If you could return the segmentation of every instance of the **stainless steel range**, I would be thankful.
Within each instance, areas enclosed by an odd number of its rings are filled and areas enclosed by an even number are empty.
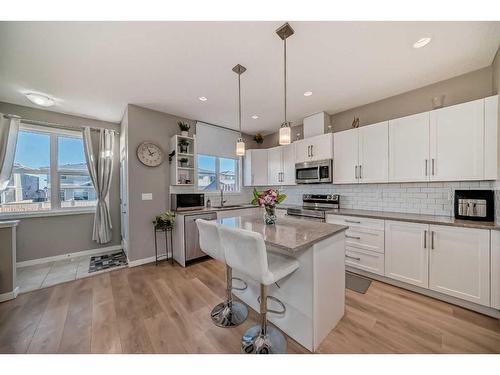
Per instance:
[[[326,221],[326,211],[339,208],[339,202],[340,196],[337,194],[330,194],[326,195],[320,194],[303,194],[303,203],[302,207],[287,208],[287,215],[298,218],[320,221]]]

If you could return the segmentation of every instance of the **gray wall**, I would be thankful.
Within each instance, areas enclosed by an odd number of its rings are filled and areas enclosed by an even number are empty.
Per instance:
[[[170,137],[179,132],[177,124],[178,121],[185,121],[191,125],[190,133],[194,131],[194,121],[133,105],[128,105],[128,147],[129,163],[128,170],[129,230],[129,252],[128,256],[131,261],[154,256],[154,238],[152,230],[152,219],[170,207],[169,202],[170,168],[168,159],[159,167],[151,168],[145,166],[136,158],[136,148],[144,141],[151,141],[157,144],[168,154],[170,147]],[[141,201],[141,193],[152,193],[153,199],[149,201]]]
[[[22,219],[18,227],[17,240],[17,262],[71,253],[121,244],[120,233],[119,179],[119,153],[115,151],[114,160],[114,166],[110,196],[110,205],[113,228],[112,242],[104,245],[99,245],[92,240],[93,214],[83,214],[59,216],[52,216]],[[52,122],[77,128],[85,126],[108,128],[119,130],[119,124],[90,119],[6,103],[0,102],[0,113],[18,115],[24,118],[41,121]],[[118,135],[116,140],[116,148],[118,151]]]
[[[13,262],[13,250],[12,252],[13,240],[12,231],[16,228],[8,227],[6,228],[0,228],[0,295],[6,293],[12,292],[14,288],[13,283],[13,274],[15,271],[12,266]]]
[[[492,67],[490,66],[485,68],[417,89],[375,102],[334,114],[331,117],[331,122],[334,132],[350,129],[354,117],[359,117],[361,126],[367,125],[383,121],[432,110],[432,98],[438,96],[444,95],[444,106],[448,106],[473,100],[489,96],[493,94],[493,88]]]

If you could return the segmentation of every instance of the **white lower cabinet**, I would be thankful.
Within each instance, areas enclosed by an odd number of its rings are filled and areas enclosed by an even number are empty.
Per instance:
[[[491,307],[495,308],[500,310],[500,231],[491,231],[491,289]]]
[[[385,276],[397,280],[428,289],[429,284],[428,279],[429,271],[428,233],[429,229],[429,225],[425,224],[402,222],[398,221],[385,221]]]
[[[445,226],[430,225],[429,274],[429,289],[482,305],[490,306],[490,231],[486,230]]]

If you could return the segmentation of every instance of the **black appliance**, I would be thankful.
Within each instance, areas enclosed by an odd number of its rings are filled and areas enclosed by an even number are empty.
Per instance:
[[[494,221],[494,192],[491,190],[455,190],[454,209],[455,218],[467,220],[486,221]]]
[[[205,198],[203,193],[191,193],[187,194],[171,194],[171,209],[174,211],[185,211],[192,210],[203,209],[205,205]]]

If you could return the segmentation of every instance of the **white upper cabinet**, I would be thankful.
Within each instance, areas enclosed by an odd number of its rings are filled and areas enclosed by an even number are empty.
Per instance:
[[[429,285],[429,289],[486,306],[490,306],[490,230],[430,225],[430,236]]]
[[[334,134],[334,158],[333,181],[335,184],[346,183],[358,183],[358,175],[357,171],[358,167],[358,129],[345,130],[347,131],[338,132]]]
[[[484,109],[484,125],[485,127],[484,132],[485,136],[484,143],[485,141],[484,178],[486,180],[494,180],[499,179],[500,175],[499,172],[500,162],[499,143],[500,141],[498,127],[498,95],[485,98]]]
[[[427,181],[429,178],[430,165],[429,156],[429,120],[430,116],[429,112],[426,112],[389,121],[389,182],[404,182]]]
[[[268,149],[268,184],[273,186],[278,185],[295,185],[295,148],[293,144],[280,146]]]
[[[385,276],[394,279],[428,289],[428,275],[429,239],[428,235],[429,231],[429,225],[425,224],[413,223],[394,221],[385,221]]]
[[[281,147],[276,147],[268,149],[268,183],[271,185],[277,185],[281,184],[282,162],[282,154]]]
[[[251,149],[246,151],[244,159],[244,186],[263,186],[268,185],[268,149]]]
[[[297,163],[305,162],[310,161],[317,161],[322,160],[329,159],[333,158],[333,149],[332,133],[320,135],[294,142],[295,148],[295,159]]]
[[[358,179],[360,183],[388,182],[388,121],[367,126],[365,126],[358,129],[359,137],[359,158]]]
[[[282,185],[295,185],[295,147],[293,143],[288,145],[282,146]]]
[[[334,134],[334,165],[333,182],[337,184],[344,183],[363,183],[388,182],[388,122],[382,122],[380,123],[340,132]]]
[[[430,181],[469,180],[483,179],[484,174],[484,99],[474,101],[430,111]]]

